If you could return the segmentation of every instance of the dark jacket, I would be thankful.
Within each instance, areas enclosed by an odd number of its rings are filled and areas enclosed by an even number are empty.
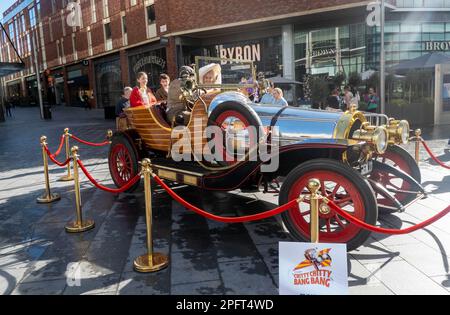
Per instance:
[[[115,109],[115,113],[117,118],[123,114],[123,109],[129,105],[129,100],[123,97],[121,97],[121,98],[117,103]]]
[[[166,101],[168,97],[168,93],[166,91],[162,86],[160,89],[158,89],[155,95],[156,98],[158,102],[162,101]]]

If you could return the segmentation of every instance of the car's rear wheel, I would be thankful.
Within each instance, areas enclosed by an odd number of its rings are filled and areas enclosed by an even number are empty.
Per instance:
[[[384,164],[387,164],[401,170],[412,177],[419,183],[421,183],[421,172],[413,157],[404,149],[396,145],[394,146],[389,146],[388,150],[382,155],[377,156],[376,160]],[[388,172],[375,169],[371,174],[369,178],[389,189],[393,190],[397,190],[397,192],[393,192],[393,196],[405,206],[416,198],[416,194],[406,193],[400,191],[408,191],[411,189],[411,185],[405,180],[395,175]],[[385,198],[381,195],[377,193],[377,202],[380,207],[385,206],[391,207],[395,206],[390,200]]]
[[[334,160],[328,159],[317,159],[300,165],[289,173],[282,185],[279,198],[279,205],[284,204],[303,195],[308,197],[309,193],[307,186],[310,179],[318,179],[321,184],[321,194],[355,217],[369,224],[376,225],[378,211],[374,193],[367,181],[350,167]],[[321,202],[319,217],[319,241],[326,243],[346,243],[349,251],[357,248],[363,244],[369,236],[370,232],[359,228],[338,215]],[[310,218],[311,211],[309,202],[304,201],[282,214],[282,220],[293,237],[300,241],[310,242]]]
[[[125,185],[138,174],[139,170],[138,157],[134,148],[128,137],[124,135],[115,135],[112,140],[109,152],[108,159],[110,173],[115,185],[119,188]],[[140,180],[132,186],[125,192],[133,192],[140,185]]]

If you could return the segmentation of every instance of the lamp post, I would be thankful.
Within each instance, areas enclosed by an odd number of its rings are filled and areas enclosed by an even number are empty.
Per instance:
[[[44,119],[44,111],[42,94],[40,78],[40,74],[38,60],[38,52],[36,39],[34,28],[30,31],[32,39],[32,44],[33,58],[35,70],[37,85],[39,102],[41,117],[41,119]]]
[[[385,93],[386,95],[385,86],[385,42],[384,38],[385,22],[385,0],[381,0],[381,6],[380,31],[381,35],[380,58],[380,105],[381,113],[384,114],[386,109],[385,106]]]

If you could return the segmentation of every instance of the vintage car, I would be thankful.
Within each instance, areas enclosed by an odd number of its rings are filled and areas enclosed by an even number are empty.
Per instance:
[[[109,168],[115,183],[119,188],[139,172],[139,161],[146,157],[151,158],[153,171],[162,179],[211,191],[228,191],[262,187],[266,193],[276,180],[282,183],[278,192],[280,205],[304,195],[308,195],[307,183],[312,177],[320,180],[322,194],[356,217],[370,224],[376,224],[380,208],[390,211],[403,211],[407,206],[425,195],[420,183],[421,177],[420,170],[408,152],[399,145],[407,144],[410,134],[409,122],[390,119],[382,115],[366,114],[355,109],[345,112],[335,112],[316,110],[305,110],[294,107],[282,107],[269,104],[252,103],[249,98],[255,89],[256,79],[253,64],[245,61],[198,57],[196,61],[196,79],[180,92],[180,99],[185,100],[191,109],[191,118],[188,126],[176,126],[167,120],[163,105],[126,109],[127,119],[113,136],[109,154]],[[325,204],[320,204],[320,241],[347,243],[349,250],[357,248],[368,238],[369,233],[351,224],[329,209]],[[309,203],[304,202],[281,215],[282,222],[294,238],[303,241],[308,241],[310,236],[310,214]],[[206,82],[201,76],[201,69],[211,64],[220,65],[219,80],[215,82]],[[217,126],[223,137],[210,135],[203,130]],[[250,158],[252,152],[261,150],[260,145],[266,150],[266,157]],[[182,146],[177,145],[180,133],[188,136],[188,143],[185,138]],[[208,154],[196,155],[195,146],[205,149]],[[185,157],[192,157],[180,161],[179,157],[180,149]],[[276,167],[271,169],[270,164],[275,161]]]

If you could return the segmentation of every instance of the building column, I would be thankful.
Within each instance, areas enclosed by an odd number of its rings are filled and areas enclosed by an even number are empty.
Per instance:
[[[93,99],[91,100],[91,104],[92,108],[98,108],[98,102],[97,98],[98,92],[97,90],[98,88],[96,84],[95,68],[93,60],[90,60],[89,63],[88,75],[89,87],[90,90],[93,91]]]
[[[294,43],[294,28],[293,24],[282,25],[282,49],[283,71],[283,77],[290,79],[295,79],[295,66]]]
[[[178,77],[177,53],[176,49],[177,49],[175,37],[170,37],[169,39],[169,43],[166,47],[166,54],[167,70],[167,74],[173,79]]]

